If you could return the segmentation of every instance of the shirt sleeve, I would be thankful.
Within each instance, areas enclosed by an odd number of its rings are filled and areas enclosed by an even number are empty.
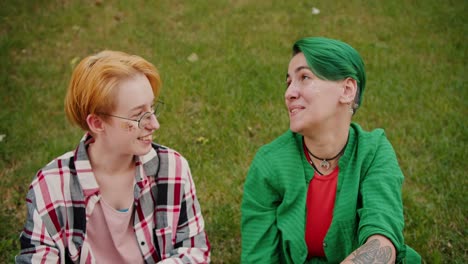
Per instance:
[[[27,216],[26,223],[20,237],[21,250],[19,255],[15,257],[15,263],[31,263],[35,262],[40,263],[59,263],[60,259],[59,254],[59,250],[56,246],[53,239],[48,232],[46,226],[37,210],[35,203],[36,199],[34,190],[32,187],[27,194]]]
[[[272,173],[260,154],[257,154],[250,167],[244,186],[244,190],[241,211],[242,215],[241,224],[242,251],[241,255],[242,263],[280,263],[279,249],[280,237],[278,229],[276,225],[276,215],[277,203],[279,196],[269,181],[271,179]]]
[[[397,263],[401,261],[405,255],[405,248],[403,234],[404,221],[401,189],[404,177],[398,163],[396,155],[390,143],[387,139],[383,133],[378,140],[375,154],[365,173],[360,185],[360,193],[362,201],[362,207],[357,211],[360,219],[358,232],[360,245],[364,244],[370,236],[378,234],[382,235],[390,239],[395,247],[397,254]]]
[[[183,198],[181,202],[181,211],[176,232],[176,242],[173,249],[169,253],[169,257],[157,263],[165,264],[172,263],[210,263],[210,246],[204,227],[204,220],[201,211],[200,205],[197,199],[195,185],[193,181],[188,163],[185,159],[182,158],[182,163],[184,174]]]

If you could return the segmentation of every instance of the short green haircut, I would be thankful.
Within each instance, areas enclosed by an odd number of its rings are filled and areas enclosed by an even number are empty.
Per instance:
[[[308,65],[317,77],[324,80],[331,80],[335,81],[339,80],[343,80],[349,77],[357,81],[358,89],[354,102],[358,105],[356,108],[362,103],[362,97],[366,83],[366,77],[364,63],[359,53],[351,46],[341,41],[322,37],[308,37],[298,40],[293,46],[293,55],[302,52],[306,59]]]

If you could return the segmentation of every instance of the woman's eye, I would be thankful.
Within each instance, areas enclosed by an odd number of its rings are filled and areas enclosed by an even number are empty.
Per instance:
[[[310,77],[306,75],[303,75],[302,78],[302,80],[306,80],[311,78]]]
[[[286,82],[286,87],[287,89],[290,85],[292,81],[290,77],[286,78],[285,84]]]

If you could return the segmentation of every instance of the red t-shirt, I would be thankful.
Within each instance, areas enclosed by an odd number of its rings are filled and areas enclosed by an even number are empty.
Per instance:
[[[306,203],[306,220],[305,239],[308,249],[308,258],[315,257],[321,257],[325,256],[323,245],[323,242],[332,220],[336,194],[337,183],[339,168],[337,167],[328,175],[323,176],[315,172],[314,176],[309,184]],[[310,157],[306,149],[305,154],[310,163]]]

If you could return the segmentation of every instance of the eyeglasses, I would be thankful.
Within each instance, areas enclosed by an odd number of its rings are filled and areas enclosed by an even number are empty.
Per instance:
[[[104,115],[118,118],[131,121],[137,122],[138,126],[138,128],[143,129],[149,126],[151,119],[152,115],[155,115],[155,118],[159,116],[163,110],[164,106],[164,102],[159,100],[158,100],[154,106],[152,110],[153,111],[143,113],[141,117],[138,119],[132,119],[124,117],[109,114],[103,113],[98,113]]]

